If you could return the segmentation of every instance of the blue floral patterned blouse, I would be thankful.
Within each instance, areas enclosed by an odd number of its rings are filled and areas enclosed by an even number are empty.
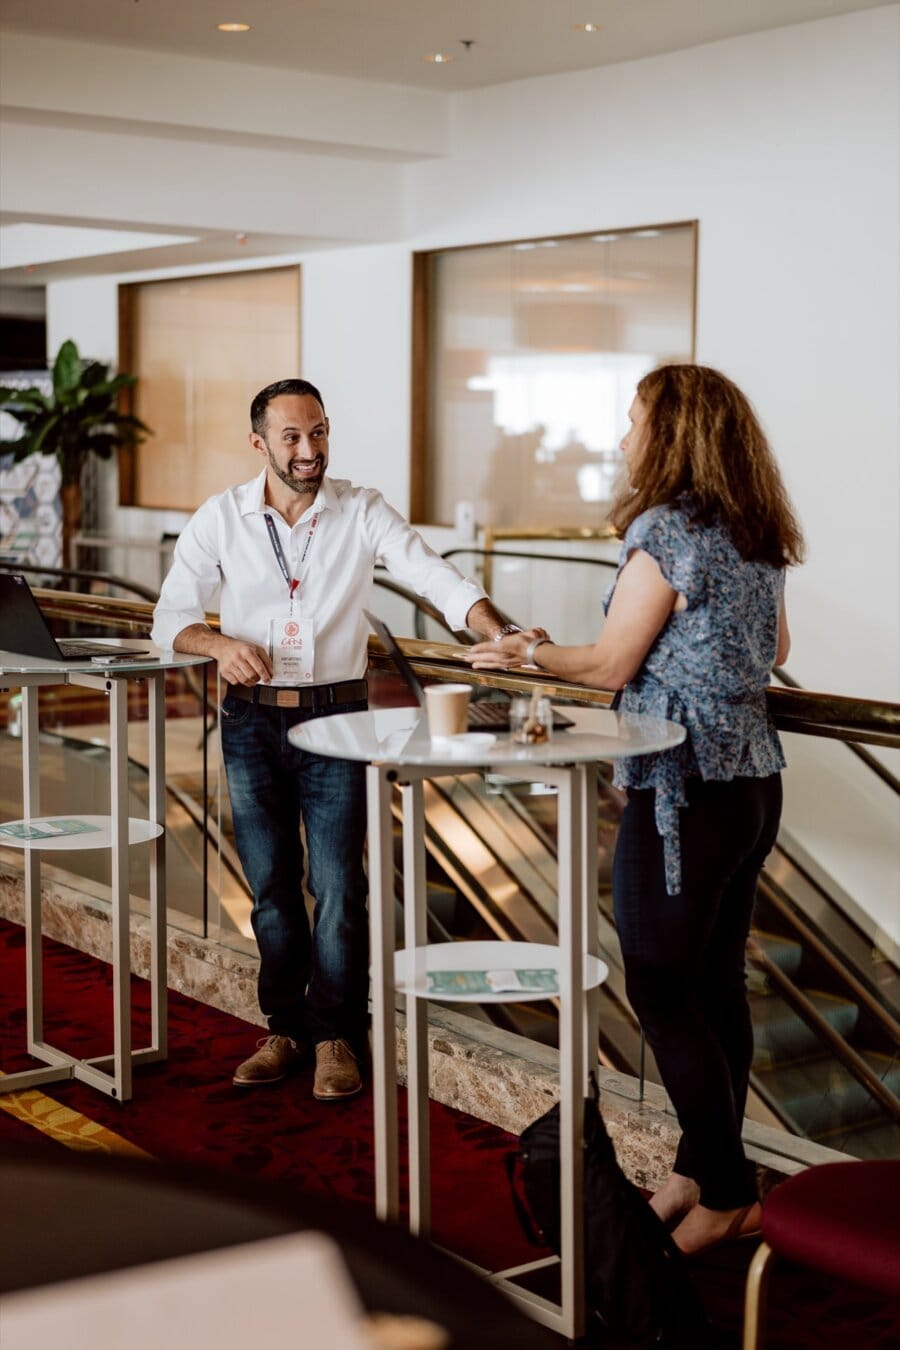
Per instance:
[[[662,753],[616,761],[615,786],[656,789],[655,820],[663,840],[667,893],[678,894],[681,882],[679,808],[686,805],[685,780],[692,776],[727,782],[737,776],[765,777],[785,767],[782,747],[767,710],[765,694],[777,649],[778,624],[785,572],[765,563],[743,561],[723,526],[693,522],[685,499],[649,510],[633,521],[623,540],[618,573],[635,550],[644,550],[654,558],[667,582],[686,597],[687,609],[672,613],[621,699],[621,712],[665,718],[685,726],[688,735],[682,745]],[[608,610],[616,582],[605,596],[604,609]]]

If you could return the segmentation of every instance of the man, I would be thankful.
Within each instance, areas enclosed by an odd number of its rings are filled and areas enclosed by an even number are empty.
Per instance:
[[[199,508],[181,535],[154,615],[153,640],[163,648],[212,657],[228,687],[221,709],[221,737],[238,851],[253,897],[252,922],[260,953],[258,996],[270,1033],[233,1075],[237,1087],[281,1081],[315,1047],[314,1097],[322,1101],[340,1100],[361,1090],[359,1063],[366,1045],[368,972],[367,885],[362,862],[366,828],[365,766],[297,750],[287,742],[287,730],[309,718],[366,708],[367,625],[362,610],[370,605],[375,560],[382,561],[399,581],[425,596],[442,611],[452,629],[467,627],[493,638],[511,631],[481,589],[434,553],[378,492],[327,476],[330,428],[320,393],[305,380],[289,379],[266,387],[252,400],[250,444],[265,462],[258,477],[211,498]],[[308,854],[308,888],[316,903],[311,934],[302,894],[303,856],[299,828],[302,817]],[[218,599],[221,632],[213,633],[203,619]]]

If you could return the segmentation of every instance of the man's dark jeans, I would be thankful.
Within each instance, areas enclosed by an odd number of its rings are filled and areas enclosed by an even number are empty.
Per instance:
[[[228,694],[221,709],[221,736],[238,853],[254,899],[252,922],[260,953],[258,997],[271,1032],[314,1043],[326,1039],[347,1038],[358,1052],[364,1047],[367,1017],[368,966],[367,883],[363,863],[366,823],[365,765],[312,754],[289,744],[287,731],[317,714],[244,702]],[[304,855],[299,826],[303,819],[308,857],[307,888],[315,903],[311,934],[302,889]],[[365,709],[364,702],[341,706],[341,713]]]
[[[687,781],[688,806],[681,811],[682,890],[677,896],[666,893],[662,842],[654,821],[655,790],[629,790],[614,861],[614,902],[618,933],[624,959],[627,994],[654,1052],[661,1078],[674,1106],[683,1132],[673,1170],[698,1181],[704,1206],[724,1210],[748,1204],[755,1198],[755,1181],[742,1149],[741,1130],[753,1051],[753,1035],[745,983],[745,951],[759,872],[776,838],[782,802],[780,774],[762,778],[737,778],[730,782]]]

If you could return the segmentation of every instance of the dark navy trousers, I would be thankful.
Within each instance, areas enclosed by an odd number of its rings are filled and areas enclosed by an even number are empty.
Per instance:
[[[624,960],[628,998],[644,1030],[683,1131],[674,1170],[697,1181],[703,1205],[713,1209],[739,1208],[756,1198],[755,1178],[742,1150],[741,1131],[753,1051],[753,1034],[746,992],[745,952],[759,873],[777,835],[782,803],[781,777],[777,773],[765,778],[740,778],[727,782],[687,781],[688,805],[680,811],[682,891],[673,897],[666,892],[662,841],[654,822],[654,789],[629,789],[614,861],[614,897],[616,922]]]

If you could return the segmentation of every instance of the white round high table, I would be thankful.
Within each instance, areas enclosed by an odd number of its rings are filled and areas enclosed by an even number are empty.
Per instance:
[[[536,1319],[572,1340],[583,1333],[585,1316],[583,1238],[581,1119],[582,1102],[596,1050],[600,986],[608,970],[599,958],[596,849],[597,815],[596,767],[599,762],[657,752],[680,744],[686,732],[674,723],[610,711],[566,708],[575,725],[542,745],[517,746],[508,733],[430,740],[424,713],[417,707],[332,715],[305,722],[288,733],[293,745],[319,754],[368,763],[369,868],[372,981],[374,1113],[377,1212],[380,1218],[396,1218],[399,1210],[395,998],[398,991],[406,995],[408,1073],[410,1228],[423,1236],[429,1229],[427,999],[485,1002],[487,997],[521,1000],[522,993],[433,993],[430,972],[506,969],[515,964],[554,970],[558,981],[559,1015],[561,1213],[560,1303],[553,1303],[512,1282],[534,1265],[492,1273],[491,1278]],[[423,780],[478,770],[501,770],[513,778],[550,785],[558,790],[559,946],[495,943],[427,945],[426,931],[425,832]],[[395,896],[391,799],[395,786],[400,789],[403,811],[404,950],[395,953],[394,922]]]
[[[116,640],[115,646],[135,647],[135,659],[58,661],[35,658],[9,651],[0,651],[0,689],[22,689],[23,820],[4,823],[0,846],[23,848],[25,857],[27,1052],[48,1066],[0,1076],[0,1093],[15,1092],[74,1077],[121,1101],[132,1097],[132,1065],[167,1058],[167,976],[165,862],[165,676],[171,669],[207,663],[208,658],[163,651],[146,640]],[[44,1040],[41,944],[41,852],[100,848],[111,850],[111,912],[113,984],[113,1054],[85,1060],[50,1045]],[[106,692],[109,700],[110,758],[110,812],[102,817],[74,812],[64,817],[41,816],[38,689],[63,683]],[[151,1045],[132,1049],[130,987],[130,903],[128,845],[150,840],[150,939]],[[130,679],[147,681],[150,759],[148,819],[128,818],[127,684]]]

